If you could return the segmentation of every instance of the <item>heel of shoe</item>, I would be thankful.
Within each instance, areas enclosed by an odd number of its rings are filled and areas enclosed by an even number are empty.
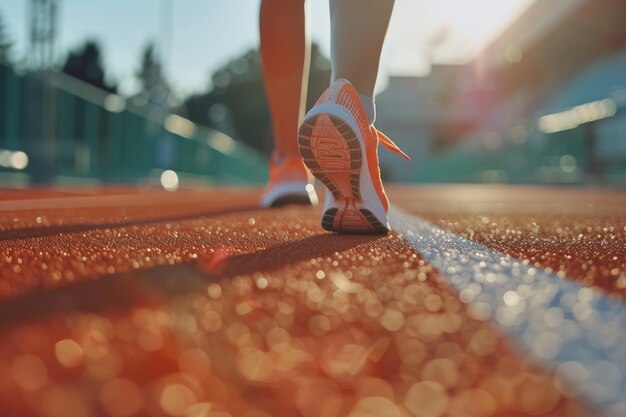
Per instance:
[[[349,201],[347,199],[342,207],[333,207],[329,208],[323,212],[321,224],[324,229],[330,231],[343,233],[364,234],[388,234],[389,228],[378,220],[372,212],[356,203],[353,200]]]
[[[316,178],[320,180],[329,191],[322,218],[322,227],[327,230],[336,232],[377,234],[388,233],[388,227],[375,216],[363,198],[361,191],[362,170],[364,153],[358,136],[350,124],[337,115],[324,112],[308,115],[300,128],[298,141],[301,154],[305,164]]]

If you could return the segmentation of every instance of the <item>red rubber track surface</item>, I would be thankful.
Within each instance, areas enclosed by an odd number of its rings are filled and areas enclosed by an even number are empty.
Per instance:
[[[487,322],[472,317],[442,277],[396,234],[381,236],[352,236],[327,233],[319,225],[319,208],[290,207],[271,210],[250,209],[258,199],[258,190],[218,189],[170,193],[130,190],[83,197],[76,191],[35,199],[37,192],[0,203],[0,298],[0,415],[43,416],[316,416],[576,416],[591,415],[580,401],[547,371],[533,366]],[[621,294],[619,281],[624,274],[624,198],[615,192],[562,191],[570,200],[566,208],[531,206],[550,197],[543,189],[414,187],[391,190],[391,199],[399,205],[457,233],[559,272],[561,265],[568,277]],[[588,244],[577,243],[581,228],[591,227]],[[579,265],[592,261],[593,276]],[[608,258],[597,259],[598,244]],[[523,194],[529,207],[520,205]]]

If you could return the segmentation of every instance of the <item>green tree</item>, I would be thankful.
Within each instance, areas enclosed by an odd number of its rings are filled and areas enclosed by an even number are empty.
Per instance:
[[[63,67],[62,72],[99,88],[113,93],[116,92],[116,86],[108,84],[105,80],[105,75],[101,58],[101,49],[98,43],[92,40],[88,40],[80,47],[75,50],[70,52]]]
[[[165,107],[169,107],[168,103],[171,96],[171,90],[167,82],[163,72],[163,67],[154,45],[151,41],[145,48],[142,54],[140,70],[136,74],[141,84],[141,91],[138,96],[144,99],[145,102],[150,102]]]
[[[187,98],[179,110],[181,114],[200,124],[206,125],[226,132],[238,140],[267,153],[271,152],[272,141],[271,125],[264,87],[261,63],[258,49],[248,51],[227,63],[212,74],[212,89],[208,92],[195,94]],[[317,45],[313,44],[312,49],[307,106],[311,107],[328,85],[330,78],[330,61],[321,52]]]
[[[0,12],[0,63],[11,63],[11,52],[10,50],[13,44],[9,37],[7,33],[6,28],[2,14]]]

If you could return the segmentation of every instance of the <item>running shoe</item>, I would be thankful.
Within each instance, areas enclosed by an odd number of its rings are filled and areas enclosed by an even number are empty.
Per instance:
[[[357,91],[348,80],[339,79],[330,86],[306,115],[299,129],[298,143],[301,155],[305,164],[313,175],[321,181],[327,189],[322,215],[322,227],[327,230],[344,233],[384,234],[390,230],[387,214],[389,207],[389,202],[383,187],[380,172],[378,156],[378,143],[408,160],[408,156],[386,136],[370,125]]]
[[[309,205],[314,205],[318,203],[318,199],[312,182],[300,156],[295,156],[287,158],[281,158],[274,154],[270,160],[269,169],[269,175],[270,179],[262,194],[260,204],[262,208],[276,207],[290,204]]]

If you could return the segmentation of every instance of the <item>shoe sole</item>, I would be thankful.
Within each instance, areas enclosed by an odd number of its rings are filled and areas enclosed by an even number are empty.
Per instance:
[[[364,163],[364,154],[357,134],[350,124],[334,114],[323,112],[307,116],[299,130],[298,141],[301,155],[305,164],[314,176],[325,185],[332,197],[326,201],[322,217],[322,227],[327,230],[344,233],[386,234],[388,230],[385,214],[383,223],[373,212],[373,208],[364,200],[361,189],[362,181],[362,170]]]

